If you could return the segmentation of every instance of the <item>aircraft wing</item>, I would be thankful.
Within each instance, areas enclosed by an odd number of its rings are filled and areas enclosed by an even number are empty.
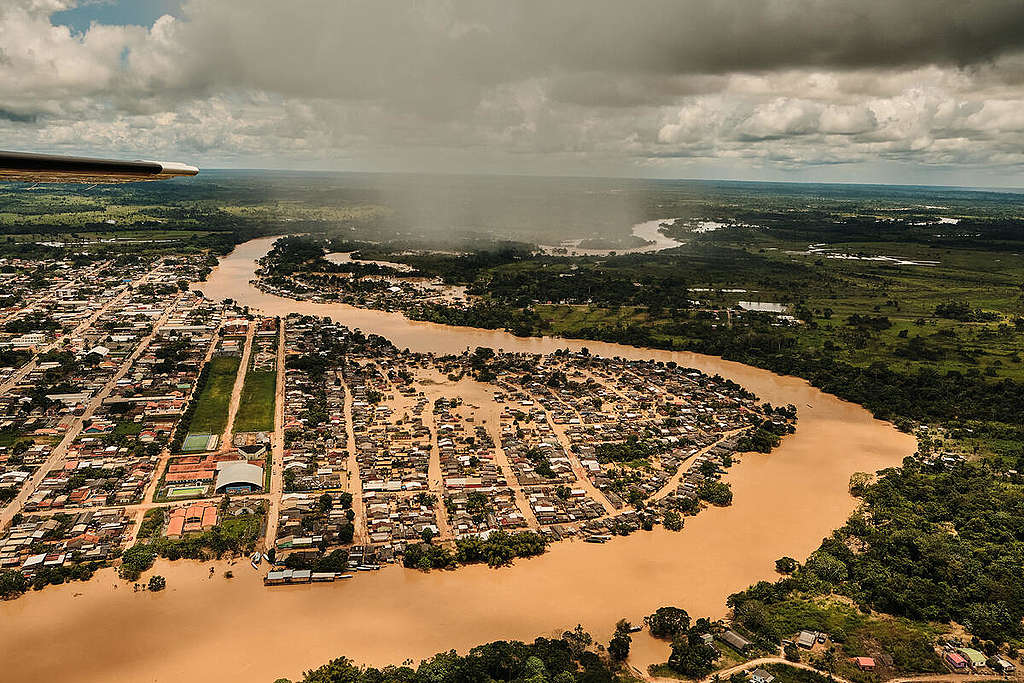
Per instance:
[[[182,163],[146,161],[128,161],[4,151],[0,151],[0,181],[19,181],[39,183],[117,183],[159,180],[176,177],[197,175],[200,169]]]

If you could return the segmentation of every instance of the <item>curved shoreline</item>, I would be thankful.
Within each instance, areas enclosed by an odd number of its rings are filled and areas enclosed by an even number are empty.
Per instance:
[[[914,438],[873,417],[865,409],[818,390],[805,381],[715,357],[558,338],[518,338],[504,332],[409,321],[400,315],[340,305],[293,301],[261,292],[249,284],[255,263],[275,237],[240,244],[197,289],[273,315],[294,312],[333,317],[338,322],[389,338],[400,348],[445,353],[481,346],[536,353],[587,346],[595,354],[639,359],[668,360],[732,379],[773,404],[793,403],[799,410],[798,428],[772,455],[746,454],[729,474],[736,499],[731,507],[709,509],[688,520],[683,532],[642,532],[601,545],[572,542],[554,544],[546,554],[497,571],[478,565],[429,574],[392,567],[339,584],[264,588],[257,575],[239,561],[235,579],[209,578],[208,563],[159,563],[154,571],[168,577],[168,591],[153,595],[112,588],[112,572],[104,569],[91,582],[54,587],[0,605],[0,642],[19,656],[6,662],[5,671],[13,680],[118,681],[157,680],[270,681],[279,676],[293,676],[343,654],[359,662],[378,665],[425,657],[442,650],[467,648],[489,640],[554,635],[579,623],[605,642],[617,618],[639,619],[661,605],[675,604],[698,616],[723,616],[727,595],[773,575],[773,561],[783,554],[804,559],[856,506],[847,489],[849,474],[897,465],[915,449]],[[637,633],[632,658],[639,669],[666,656],[667,645]]]

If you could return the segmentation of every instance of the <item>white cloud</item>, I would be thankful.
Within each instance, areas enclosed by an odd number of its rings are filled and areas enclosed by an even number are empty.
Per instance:
[[[71,0],[5,0],[0,7],[0,134],[31,148],[182,155],[200,162],[278,165],[331,164],[333,159],[373,166],[383,159],[399,167],[406,158],[446,171],[473,159],[495,170],[531,168],[539,172],[596,168],[613,172],[653,164],[677,169],[694,158],[782,168],[896,159],[920,166],[959,164],[1018,167],[1024,162],[1024,7],[1016,3],[870,0],[852,12],[847,3],[807,0],[752,4],[741,0],[640,1],[584,0],[501,2],[497,0],[461,0],[400,6],[366,0],[310,0],[300,5],[269,0],[188,0],[178,18],[163,16],[150,27],[94,25],[82,35],[50,23],[51,13],[74,4]]]

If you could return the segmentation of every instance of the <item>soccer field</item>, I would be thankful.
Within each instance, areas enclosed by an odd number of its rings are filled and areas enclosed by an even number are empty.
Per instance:
[[[187,452],[192,453],[216,449],[216,437],[208,433],[189,433],[185,439],[182,448],[182,452]]]
[[[196,497],[204,495],[207,493],[207,486],[193,486],[191,487],[177,487],[169,489],[167,494],[167,498],[175,499],[177,498]]]

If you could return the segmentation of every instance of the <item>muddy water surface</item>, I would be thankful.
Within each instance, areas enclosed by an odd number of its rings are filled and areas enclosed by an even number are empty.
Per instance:
[[[606,642],[613,623],[623,617],[636,621],[659,606],[673,604],[686,608],[692,616],[723,616],[726,596],[758,580],[773,578],[774,560],[783,555],[804,558],[855,506],[846,489],[850,474],[895,465],[915,449],[915,441],[857,406],[821,392],[800,380],[708,356],[647,350],[602,343],[518,338],[506,333],[411,322],[401,316],[344,306],[296,302],[260,292],[248,284],[254,271],[253,259],[265,254],[273,239],[260,239],[239,246],[199,289],[215,299],[229,297],[268,314],[304,313],[329,316],[349,326],[380,334],[416,351],[455,352],[481,345],[512,351],[544,352],[585,345],[598,354],[674,361],[731,378],[774,404],[794,403],[799,411],[798,431],[771,455],[745,454],[728,475],[736,497],[729,508],[712,508],[689,520],[681,534],[658,530],[599,545],[572,542],[554,545],[547,554],[497,571],[478,566],[428,574],[392,567],[332,585],[265,588],[246,561],[232,566],[236,579],[223,579],[224,564],[209,578],[208,564],[160,562],[155,570],[168,578],[168,590],[159,594],[131,593],[107,569],[90,582],[48,589],[0,605],[0,681],[126,682],[151,681],[272,681],[279,676],[293,677],[341,653],[367,664],[399,663],[451,648],[464,649],[487,640],[554,635],[579,623]],[[633,661],[640,668],[666,657],[667,647],[637,633]]]

